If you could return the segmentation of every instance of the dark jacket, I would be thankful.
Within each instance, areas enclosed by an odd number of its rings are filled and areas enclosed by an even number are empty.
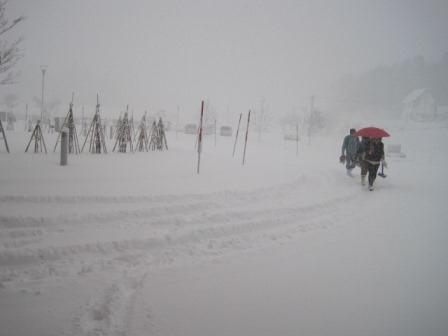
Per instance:
[[[370,138],[363,137],[360,142],[360,144],[358,148],[358,155],[361,156],[368,150],[370,143]]]
[[[374,164],[379,164],[382,159],[383,161],[384,157],[384,145],[382,142],[378,142],[370,141],[368,145],[365,149],[365,153],[364,160]]]

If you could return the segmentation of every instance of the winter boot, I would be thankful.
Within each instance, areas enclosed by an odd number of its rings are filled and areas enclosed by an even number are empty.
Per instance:
[[[374,190],[374,186],[370,184],[369,183],[369,188],[368,186],[369,191],[373,191]]]
[[[366,183],[366,175],[361,175],[361,184],[364,186]]]

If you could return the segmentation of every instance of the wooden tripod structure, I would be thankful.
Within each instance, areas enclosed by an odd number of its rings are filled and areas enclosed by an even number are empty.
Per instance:
[[[149,142],[148,135],[146,121],[146,111],[144,115],[142,118],[140,123],[138,132],[136,135],[137,140],[136,145],[136,150],[141,152],[144,151],[148,151],[148,140]]]
[[[3,138],[7,152],[10,153],[8,144],[5,132],[3,126],[1,119],[0,120],[0,132]]]
[[[69,110],[66,116],[62,125],[62,128],[67,127],[69,130],[68,141],[69,139],[69,154],[78,154],[81,152],[77,135],[76,128],[74,120],[73,111],[73,94],[72,96],[72,100],[69,106]],[[54,151],[55,153],[56,149],[61,137],[61,133],[58,134],[57,140],[54,147]]]
[[[164,148],[167,150],[168,150],[168,146],[166,138],[165,130],[164,125],[161,118],[159,120],[158,126],[160,141],[160,148],[158,149],[163,150]]]
[[[123,153],[127,152],[127,147],[129,143],[129,148],[131,152],[134,152],[133,147],[133,141],[131,133],[132,132],[130,122],[128,118],[128,108],[127,106],[126,111],[117,131],[117,135],[115,144],[113,148],[114,152],[116,148],[118,143],[118,152]]]
[[[82,148],[81,153],[83,151],[88,139],[90,138],[89,152],[93,153],[98,154],[102,153],[107,154],[105,139],[101,122],[100,113],[100,109],[99,98],[97,94],[97,102],[95,114],[90,126],[85,140]]]
[[[135,140],[135,136],[138,130],[135,129],[134,120],[134,115],[132,110],[131,117],[129,120],[130,130],[131,135],[132,135],[134,140]]]
[[[84,106],[82,107],[82,111],[81,128],[81,135],[84,137],[88,136],[87,135],[87,124],[84,117]]]
[[[31,136],[27,146],[25,150],[25,152],[27,152],[32,141],[34,140],[34,153],[37,153],[42,152],[42,147],[45,151],[45,154],[47,154],[47,151],[42,131],[40,124],[40,120],[38,120],[36,125]]]
[[[113,128],[112,134],[110,136],[111,139],[115,137],[116,138],[118,133],[118,129],[119,129],[122,122],[122,120],[121,111],[118,119],[116,123]]]
[[[159,121],[156,125],[156,121],[153,122],[151,131],[151,135],[149,144],[149,148],[154,151],[156,149],[161,151],[165,149],[168,150],[168,147],[163,123],[161,118],[159,118]]]

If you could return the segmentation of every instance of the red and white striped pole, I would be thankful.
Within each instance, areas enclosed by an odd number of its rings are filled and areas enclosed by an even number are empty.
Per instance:
[[[202,99],[201,106],[201,112],[199,128],[198,133],[198,159],[197,170],[197,174],[199,174],[200,170],[200,161],[202,145],[202,130],[203,118],[204,106],[204,102]]]
[[[248,135],[249,126],[250,122],[250,117],[251,111],[249,110],[247,122],[246,134],[245,139],[244,151],[243,156],[243,160],[242,164],[244,165],[245,161],[246,151]]]
[[[242,116],[242,112],[241,111],[239,119],[238,126],[236,134],[235,143],[234,142],[233,154],[232,156],[233,158],[235,153],[237,141],[240,127],[241,120]]]

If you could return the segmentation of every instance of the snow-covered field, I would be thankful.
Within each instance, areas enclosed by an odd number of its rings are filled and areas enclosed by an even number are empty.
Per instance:
[[[297,157],[294,142],[284,142],[274,134],[265,134],[259,142],[255,134],[250,134],[245,167],[241,164],[242,146],[239,142],[236,158],[232,158],[233,138],[219,137],[215,148],[213,135],[206,137],[200,176],[196,174],[194,135],[168,133],[169,151],[127,154],[110,153],[106,155],[83,154],[69,157],[69,166],[59,167],[59,155],[52,152],[56,135],[46,135],[48,155],[23,153],[30,134],[19,130],[7,133],[12,153],[7,155],[0,143],[0,335],[196,335],[337,335],[444,336],[448,334],[448,180],[446,174],[448,159],[446,124],[409,124],[405,127],[386,127],[393,136],[384,143],[401,143],[406,158],[388,157],[387,179],[377,178],[375,191],[370,192],[359,184],[359,169],[351,179],[338,162],[344,130],[301,142]]]

